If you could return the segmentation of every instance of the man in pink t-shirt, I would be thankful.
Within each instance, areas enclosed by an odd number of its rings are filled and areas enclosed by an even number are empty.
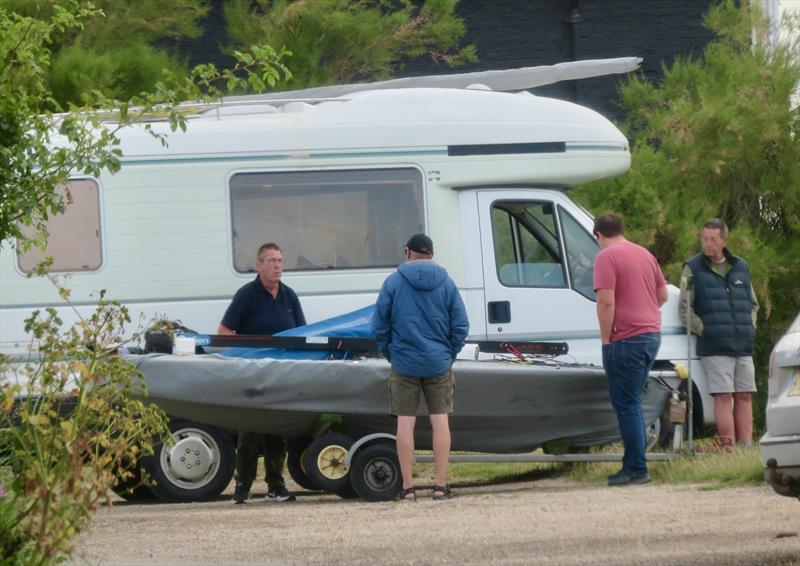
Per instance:
[[[622,469],[608,478],[608,484],[612,486],[649,483],[650,479],[645,460],[645,426],[641,402],[641,395],[660,346],[660,307],[668,298],[666,283],[657,261],[646,249],[625,239],[623,222],[620,216],[610,213],[596,217],[594,227],[594,234],[602,248],[596,257],[594,269],[594,287],[597,299],[597,312],[602,343],[603,365],[608,377],[610,400],[617,414],[622,439],[625,447]]]

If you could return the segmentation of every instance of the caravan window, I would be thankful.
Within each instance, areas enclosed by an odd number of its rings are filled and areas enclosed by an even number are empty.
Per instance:
[[[498,201],[492,205],[492,225],[496,264],[499,281],[504,285],[512,287],[566,287],[566,282],[553,203]]]
[[[67,272],[94,271],[100,268],[102,261],[102,252],[99,187],[96,181],[89,179],[69,181],[67,187],[59,186],[56,190],[65,198],[67,203],[63,213],[50,217],[46,224],[48,236],[45,252],[34,247],[18,255],[18,266],[22,271],[30,274],[45,257],[52,256],[54,260],[49,272]],[[26,234],[33,235],[33,229],[25,229]],[[17,249],[22,249],[18,242]]]
[[[271,241],[278,243],[284,251],[285,271],[385,267],[399,265],[403,259],[403,246],[410,234],[423,231],[422,177],[417,169],[401,169],[337,170],[290,172],[238,173],[232,176],[230,183],[231,218],[234,265],[238,272],[253,271],[256,251],[261,244]]]

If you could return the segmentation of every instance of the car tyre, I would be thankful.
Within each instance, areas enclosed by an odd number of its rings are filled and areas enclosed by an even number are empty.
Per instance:
[[[154,447],[154,454],[142,459],[143,467],[154,483],[148,487],[160,500],[179,502],[204,501],[217,497],[228,485],[233,475],[235,460],[235,449],[231,434],[220,428],[183,419],[173,419],[169,426],[172,436],[167,442],[160,443]]]

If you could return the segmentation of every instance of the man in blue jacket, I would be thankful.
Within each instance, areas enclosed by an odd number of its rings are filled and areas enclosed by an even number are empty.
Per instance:
[[[451,366],[464,344],[469,328],[465,307],[455,284],[444,268],[433,262],[433,242],[425,234],[415,234],[409,239],[404,251],[406,262],[384,282],[378,298],[372,326],[378,345],[391,363],[389,390],[391,414],[397,416],[397,450],[403,481],[402,499],[416,500],[412,475],[415,425],[420,393],[424,394],[432,427],[435,474],[434,500],[446,500],[456,495],[447,487],[446,478],[451,441],[448,417],[453,409],[454,381]]]

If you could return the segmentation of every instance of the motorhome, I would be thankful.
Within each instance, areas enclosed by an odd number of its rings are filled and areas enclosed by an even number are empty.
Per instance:
[[[264,241],[278,242],[285,252],[284,281],[298,293],[309,323],[375,303],[381,284],[403,259],[403,245],[411,233],[426,232],[436,244],[436,259],[456,281],[468,309],[471,340],[565,340],[575,361],[600,364],[601,352],[592,277],[593,259],[600,248],[592,235],[592,215],[568,197],[569,187],[625,173],[631,164],[628,141],[612,123],[594,111],[572,103],[520,93],[497,92],[477,84],[469,88],[423,88],[371,90],[311,101],[252,101],[219,105],[191,119],[186,133],[172,133],[163,121],[147,125],[168,139],[166,148],[140,125],[121,131],[122,166],[118,173],[69,180],[73,201],[65,213],[50,220],[48,250],[17,253],[12,242],[0,250],[0,347],[4,353],[26,352],[30,341],[22,323],[34,308],[53,306],[69,321],[72,317],[47,279],[27,277],[43,254],[54,256],[53,272],[70,274],[71,299],[80,311],[91,311],[101,289],[147,319],[161,314],[199,332],[214,333],[234,292],[254,277],[255,252]],[[670,285],[670,299],[662,308],[663,340],[658,360],[687,363],[687,336],[677,316],[678,290]],[[691,363],[700,415],[714,422],[699,364]]]

